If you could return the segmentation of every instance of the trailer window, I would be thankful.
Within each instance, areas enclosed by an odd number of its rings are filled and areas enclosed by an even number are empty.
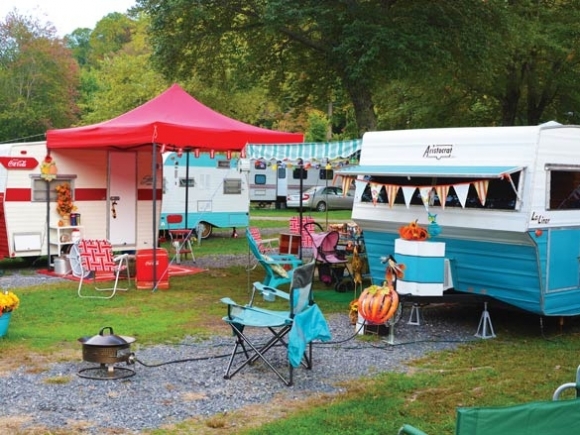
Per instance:
[[[307,179],[307,170],[304,168],[295,168],[293,171],[293,179]]]
[[[241,179],[224,179],[223,188],[223,193],[226,194],[241,194],[242,190],[241,185]]]
[[[265,185],[267,180],[267,178],[265,174],[256,174],[254,178],[254,181],[256,185]]]
[[[231,165],[231,164],[230,160],[218,160],[217,163],[217,168],[220,169],[230,169]]]
[[[553,169],[548,171],[549,189],[549,195],[548,202],[550,210],[575,210],[580,209],[580,167],[575,170],[555,170]]]
[[[482,205],[473,183],[481,180],[452,177],[413,177],[409,179],[405,177],[370,177],[361,199],[362,202],[372,202],[371,183],[376,183],[380,185],[393,185],[398,186],[394,204],[406,205],[403,187],[428,186],[446,185],[450,187],[445,202],[445,207],[462,207],[461,202],[454,189],[453,185],[469,185],[464,208],[494,209],[499,210],[515,210],[518,201],[517,194],[514,188],[518,189],[521,172],[511,174],[512,185],[508,179],[493,178],[488,180],[488,187],[485,205]],[[413,191],[410,205],[424,205],[418,188]],[[381,187],[378,194],[377,203],[383,203],[388,204],[388,198],[385,188]],[[441,206],[440,198],[434,192],[431,205]]]
[[[334,176],[333,170],[331,169],[320,169],[319,175],[319,179],[322,180],[332,180]]]
[[[195,180],[193,177],[189,178],[188,178],[182,177],[184,178],[179,178],[179,187],[195,187]]]
[[[48,184],[48,195],[50,201],[56,201],[57,194],[56,193],[56,187],[64,182],[70,184],[73,201],[75,197],[75,189],[74,182],[75,176],[65,177],[58,177],[49,181],[43,179],[38,176],[34,176],[32,179],[32,195],[31,202],[47,202],[47,182]]]

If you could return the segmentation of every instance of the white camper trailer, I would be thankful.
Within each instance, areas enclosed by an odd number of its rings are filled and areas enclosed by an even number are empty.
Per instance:
[[[334,170],[345,162],[358,161],[358,153],[361,148],[361,140],[346,140],[345,141],[272,144],[247,144],[246,149],[246,155],[249,160],[249,170],[248,181],[250,192],[250,201],[262,207],[274,202],[278,208],[285,206],[287,194],[300,192],[302,176],[302,191],[306,190],[311,187],[325,185],[330,181],[334,181],[335,175]],[[305,170],[301,171],[298,165],[300,159],[303,163]]]
[[[173,152],[164,154],[163,177],[164,181],[160,228],[162,230],[172,229],[167,221],[167,215],[181,215],[181,223],[177,226],[184,229],[196,229],[202,238],[206,238],[210,236],[214,227],[221,228],[246,228],[249,223],[249,197],[246,178],[238,171],[238,158],[228,158],[228,153],[199,153],[197,157],[193,152],[180,154]]]
[[[375,132],[366,133],[363,138],[360,166],[343,169],[341,175],[357,177],[357,188],[352,217],[363,230],[372,278],[375,283],[382,283],[385,270],[380,258],[390,255],[407,266],[404,278],[397,283],[398,293],[421,297],[438,297],[453,291],[464,294],[483,295],[533,313],[551,316],[579,315],[580,308],[580,127],[560,125],[552,122],[541,126],[431,129]],[[398,229],[416,221],[433,235],[427,241],[408,241],[401,238]]]
[[[153,222],[152,151],[148,148],[137,151],[115,151],[103,149],[86,150],[68,149],[47,151],[46,142],[0,144],[0,258],[47,256],[50,260],[69,250],[75,236],[98,239],[109,239],[115,250],[130,251],[154,247],[151,236]],[[56,187],[65,183],[70,185],[76,214],[72,223],[65,222],[56,210]]]

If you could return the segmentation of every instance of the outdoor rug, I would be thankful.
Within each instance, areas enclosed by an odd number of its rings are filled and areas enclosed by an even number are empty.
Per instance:
[[[193,275],[205,271],[206,269],[196,267],[172,264],[171,264],[168,271],[169,277]],[[39,269],[36,273],[57,277],[74,281],[78,281],[81,279],[75,276],[71,273],[64,275],[58,275],[53,270],[43,269]],[[97,281],[110,281],[116,279],[113,273],[98,273],[95,279]],[[126,278],[126,274],[122,272],[120,276],[120,279]],[[87,279],[93,280],[93,278],[91,277]]]

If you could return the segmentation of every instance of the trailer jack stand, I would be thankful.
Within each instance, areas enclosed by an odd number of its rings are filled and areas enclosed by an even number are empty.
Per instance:
[[[484,302],[484,310],[482,313],[479,324],[478,329],[475,336],[484,339],[491,338],[495,338],[496,336],[494,332],[491,320],[490,315],[487,309],[487,302]]]
[[[407,323],[407,324],[420,326],[421,324],[422,317],[419,304],[418,303],[414,303],[412,307],[409,319]]]

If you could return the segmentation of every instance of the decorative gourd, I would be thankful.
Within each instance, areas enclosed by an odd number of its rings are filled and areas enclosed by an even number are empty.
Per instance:
[[[382,324],[388,321],[395,313],[398,307],[399,301],[399,296],[392,286],[386,286],[371,285],[362,292],[358,300],[358,313],[367,321],[373,324]]]
[[[409,225],[400,227],[399,232],[400,237],[405,240],[416,241],[425,241],[428,237],[428,233],[426,229],[418,225],[417,220],[413,221]]]

